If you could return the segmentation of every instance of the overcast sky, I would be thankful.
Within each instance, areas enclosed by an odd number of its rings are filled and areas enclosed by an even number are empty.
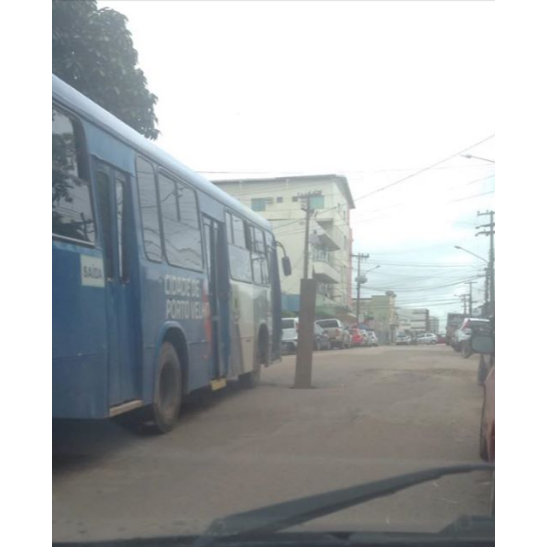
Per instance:
[[[125,14],[151,91],[159,97],[157,112],[161,134],[158,144],[192,168],[213,179],[293,173],[341,173],[347,176],[357,207],[352,213],[354,252],[370,253],[368,269],[380,263],[382,267],[370,273],[364,296],[394,289],[401,305],[429,308],[444,328],[446,312],[462,310],[454,295],[468,291],[461,282],[480,274],[485,263],[453,247],[459,245],[487,258],[488,239],[475,236],[475,226],[488,218],[477,218],[477,210],[494,209],[494,164],[459,156],[415,177],[369,196],[372,192],[454,154],[494,134],[493,19],[494,2],[218,2],[99,1],[99,7],[111,7]],[[493,138],[467,153],[495,160]],[[485,282],[481,278],[475,286],[475,298]]]

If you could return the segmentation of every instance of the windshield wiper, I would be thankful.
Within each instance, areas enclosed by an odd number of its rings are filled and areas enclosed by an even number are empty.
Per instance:
[[[494,464],[463,464],[430,469],[401,475],[381,480],[301,498],[217,519],[210,526],[202,536],[195,542],[194,547],[207,547],[222,538],[233,538],[257,534],[269,534],[348,508],[448,475],[467,473],[477,471],[494,470]]]

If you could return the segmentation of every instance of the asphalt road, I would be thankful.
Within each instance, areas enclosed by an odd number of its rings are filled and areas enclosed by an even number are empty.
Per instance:
[[[292,390],[295,360],[292,355],[265,370],[260,387],[246,392],[235,385],[213,394],[194,397],[188,404],[176,430],[165,436],[138,436],[112,423],[54,423],[53,464],[53,540],[85,540],[202,532],[213,518],[295,498],[438,465],[478,462],[478,437],[482,390],[476,383],[477,355],[466,360],[445,345],[426,347],[385,347],[319,352],[314,355],[313,390]],[[491,479],[486,471],[467,475],[448,477],[308,523],[307,529],[435,530],[447,524],[462,514],[487,514]]]

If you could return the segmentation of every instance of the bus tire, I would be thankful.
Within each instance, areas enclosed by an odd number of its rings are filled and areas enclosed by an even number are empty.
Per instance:
[[[179,417],[182,400],[182,376],[181,367],[177,351],[171,342],[164,342],[160,350],[158,362],[154,399],[151,409],[151,427],[158,433],[169,433],[175,426]]]
[[[260,381],[262,365],[266,365],[269,361],[268,351],[269,353],[269,345],[267,332],[265,329],[261,329],[259,334],[255,360],[252,371],[239,375],[238,379],[241,386],[245,389],[251,389],[256,387]]]

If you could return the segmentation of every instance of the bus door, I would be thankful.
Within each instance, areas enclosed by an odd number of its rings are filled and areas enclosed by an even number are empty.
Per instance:
[[[138,395],[137,366],[135,361],[136,355],[135,351],[138,332],[133,294],[134,287],[129,266],[129,231],[130,221],[129,216],[131,209],[129,201],[130,192],[129,175],[100,161],[96,161],[95,168],[98,207],[102,230],[102,241],[104,252],[104,263],[106,287],[109,370],[109,396],[110,406],[116,405],[136,399]]]
[[[204,215],[203,222],[205,236],[206,252],[208,271],[208,292],[212,337],[211,344],[212,366],[212,378],[225,378],[228,373],[230,350],[229,310],[230,298],[230,286],[226,240],[224,234],[224,224]]]

